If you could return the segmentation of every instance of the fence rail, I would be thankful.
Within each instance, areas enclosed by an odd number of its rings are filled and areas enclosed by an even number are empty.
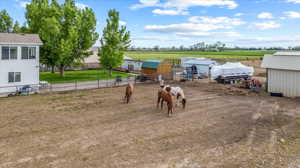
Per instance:
[[[0,97],[3,97],[13,95],[20,95],[36,93],[45,93],[58,92],[71,91],[82,90],[91,89],[104,88],[122,86],[126,85],[129,83],[139,83],[136,78],[137,77],[129,77],[127,78],[120,78],[112,80],[98,80],[94,81],[82,82],[75,81],[71,83],[51,84],[32,84],[24,85],[8,86],[4,86],[0,87]],[[27,88],[23,90],[22,91],[23,88]]]

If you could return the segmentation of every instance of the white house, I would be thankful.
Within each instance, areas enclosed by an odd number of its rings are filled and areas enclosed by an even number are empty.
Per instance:
[[[267,69],[267,88],[268,92],[273,93],[282,94],[283,96],[290,97],[300,97],[300,52],[278,52],[272,55],[265,55],[262,63],[262,67]]]
[[[143,62],[138,60],[135,60],[127,56],[124,57],[124,62],[121,67],[123,69],[125,69],[129,71],[141,71]]]
[[[87,69],[90,68],[98,68],[100,67],[99,62],[100,62],[99,59],[98,53],[99,47],[94,47],[90,48],[90,50],[92,53],[93,54],[88,57],[84,59],[84,63],[83,68]]]
[[[22,34],[4,33],[0,33],[0,94],[15,92],[17,88],[21,87],[25,85],[29,85],[37,87],[39,84],[39,54],[40,46],[43,44],[38,35],[34,34]]]

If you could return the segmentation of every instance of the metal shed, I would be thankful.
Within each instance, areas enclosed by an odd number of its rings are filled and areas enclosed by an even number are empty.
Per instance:
[[[265,55],[262,63],[262,67],[267,69],[267,91],[271,93],[279,93],[284,95],[282,96],[291,97],[300,97],[300,52],[278,52],[272,55]]]
[[[181,66],[184,68],[192,67],[193,65],[197,67],[198,75],[202,75],[207,76],[209,75],[209,70],[213,65],[217,65],[217,62],[213,60],[205,58],[200,58],[189,57],[185,58],[181,58]]]
[[[141,66],[142,68],[143,61],[135,60],[127,56],[124,57],[124,62],[121,67],[123,69],[125,69],[129,71],[129,72],[136,71],[141,71]]]

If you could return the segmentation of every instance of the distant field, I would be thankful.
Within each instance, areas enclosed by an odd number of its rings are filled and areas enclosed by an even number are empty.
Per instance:
[[[190,51],[187,51],[183,52],[127,52],[126,55],[134,59],[140,60],[153,59],[178,59],[182,57],[202,57],[209,58],[217,60],[232,61],[255,60],[261,59],[265,54],[271,54],[275,52],[273,51],[235,51],[215,52],[200,52]]]

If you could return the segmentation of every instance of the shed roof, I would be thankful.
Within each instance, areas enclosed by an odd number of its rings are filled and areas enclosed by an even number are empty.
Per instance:
[[[41,45],[43,44],[38,34],[24,34],[6,33],[0,33],[0,44],[6,44],[4,45],[15,44],[28,44]]]
[[[282,52],[277,52],[273,55],[276,56],[300,56],[300,52],[298,51],[280,51]]]
[[[147,60],[142,64],[142,68],[146,68],[157,69],[158,68],[160,63],[164,61],[160,59],[153,59],[151,60]]]
[[[265,55],[261,66],[264,68],[274,69],[291,70],[300,71],[300,55],[292,55],[292,53],[285,53],[285,55],[281,55],[283,54],[279,52],[280,53],[276,53],[273,55]]]

